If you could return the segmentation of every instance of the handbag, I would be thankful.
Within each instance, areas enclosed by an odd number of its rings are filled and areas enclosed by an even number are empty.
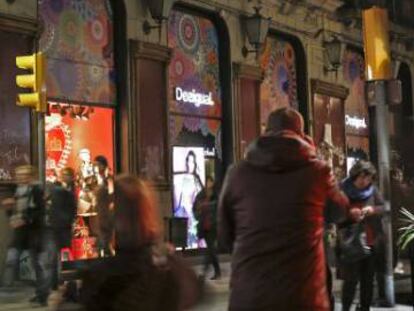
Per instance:
[[[371,255],[372,250],[370,246],[368,246],[367,241],[366,234],[364,229],[364,225],[361,221],[360,223],[352,224],[346,227],[339,230],[338,238],[339,258],[339,262],[346,264],[354,263],[364,259]]]

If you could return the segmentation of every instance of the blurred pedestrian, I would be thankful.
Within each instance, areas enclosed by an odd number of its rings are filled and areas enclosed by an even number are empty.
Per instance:
[[[220,198],[219,210],[218,236],[220,243],[232,248],[232,269],[229,311],[271,311],[278,310],[301,311],[326,311],[330,309],[326,283],[326,267],[323,243],[324,221],[324,211],[327,199],[332,201],[332,206],[345,211],[347,199],[340,191],[329,167],[323,162],[316,159],[315,148],[305,139],[303,118],[296,110],[289,108],[281,108],[269,114],[266,133],[254,141],[248,148],[245,159],[231,168],[227,173]]]
[[[194,272],[182,265],[172,254],[174,250],[161,242],[162,238],[162,230],[153,193],[147,185],[136,177],[125,175],[117,178],[115,182],[115,219],[117,256],[108,258],[104,261],[95,265],[91,270],[84,273],[81,295],[83,304],[88,311],[179,311],[194,304],[197,298],[197,279]]]
[[[30,302],[42,305],[47,305],[47,300],[49,292],[49,288],[46,276],[45,262],[40,258],[44,248],[45,218],[44,193],[40,184],[35,181],[35,171],[33,167],[29,165],[24,165],[16,168],[15,172],[16,176],[17,186],[14,197],[5,202],[10,225],[13,230],[12,235],[12,239],[7,251],[6,265],[4,275],[3,284],[7,286],[12,286],[19,273],[19,264],[21,255],[23,251],[28,250],[35,275],[36,281],[35,285],[36,289],[35,294],[30,300]]]
[[[59,282],[59,270],[61,259],[61,253],[62,249],[71,247],[72,235],[72,227],[76,217],[77,209],[77,201],[75,191],[75,171],[71,168],[67,167],[61,170],[61,174],[60,183],[55,183],[51,190],[50,197],[50,212],[49,210],[50,224],[54,247],[54,252],[52,270],[52,288],[57,289]]]
[[[214,275],[210,280],[216,280],[221,278],[221,271],[217,255],[216,247],[217,235],[217,225],[216,221],[217,213],[217,197],[214,180],[212,176],[207,176],[205,187],[200,191],[196,197],[193,208],[193,213],[197,222],[197,235],[200,240],[204,239],[206,243],[207,248],[204,260],[202,278],[204,279],[208,271],[210,264],[214,267]]]
[[[109,256],[114,255],[114,249],[112,243],[114,231],[114,205],[110,203],[114,200],[112,198],[114,191],[114,182],[112,177],[109,172],[108,160],[104,156],[100,155],[94,158],[94,169],[97,180],[97,187],[95,191],[96,201],[96,208],[98,215],[98,245],[100,249],[101,256]]]
[[[349,311],[354,298],[357,285],[360,284],[360,311],[368,311],[372,302],[374,274],[377,266],[384,279],[385,275],[385,264],[384,233],[382,221],[382,217],[384,209],[382,196],[373,183],[376,175],[376,170],[372,163],[360,159],[350,170],[349,177],[344,180],[341,185],[343,190],[349,198],[351,207],[350,212],[350,218],[339,226],[340,230],[339,258],[340,262],[340,266],[344,280],[342,290],[342,297],[343,311]],[[384,291],[384,280],[380,280],[379,287],[379,291]]]

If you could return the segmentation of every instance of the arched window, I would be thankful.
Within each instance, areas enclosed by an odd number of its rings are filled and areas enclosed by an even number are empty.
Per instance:
[[[47,86],[48,98],[81,103],[94,103],[102,105],[111,105],[115,103],[116,99],[114,60],[113,25],[113,18],[111,6],[109,1],[78,0],[73,1],[40,0],[39,5],[39,12],[44,29],[40,41],[40,50],[47,54],[48,66]]]
[[[99,252],[94,238],[98,231],[98,209],[94,195],[94,187],[108,183],[115,167],[114,138],[115,107],[117,97],[114,52],[114,19],[111,1],[79,0],[66,1],[48,0],[39,0],[39,14],[44,28],[38,48],[47,56],[47,95],[49,103],[49,113],[45,118],[46,170],[46,180],[53,183],[59,176],[60,171],[65,167],[71,167],[76,173],[78,200],[78,215],[74,229],[76,235],[80,234],[82,238],[72,240],[72,251],[74,259],[85,259],[97,257]],[[95,159],[108,164],[107,170],[100,169]],[[103,251],[107,251],[110,243],[107,241]]]
[[[188,218],[188,233],[187,248],[196,248],[204,243],[197,240],[196,222],[192,210],[195,197],[205,184],[206,176],[217,176],[216,172],[221,171],[222,161],[222,97],[222,89],[220,75],[219,35],[215,25],[210,19],[204,16],[187,13],[187,11],[173,10],[170,16],[168,26],[168,46],[173,50],[173,54],[169,69],[169,92],[170,96],[168,101],[169,113],[169,137],[172,148],[172,161],[174,192],[174,216]]]
[[[347,168],[350,169],[355,161],[359,159],[369,159],[370,155],[369,124],[369,118],[368,105],[366,100],[365,87],[364,58],[362,53],[351,48],[346,48],[343,58],[343,76],[349,90],[349,94],[345,102],[345,128],[346,134],[347,158]]]
[[[298,83],[299,83],[297,63],[299,59],[296,46],[291,40],[287,40],[280,36],[271,35],[267,39],[260,60],[260,65],[264,73],[264,77],[260,91],[260,119],[262,130],[265,125],[270,112],[278,108],[287,107],[292,107],[306,113],[306,109],[301,106],[306,106],[306,100],[300,103],[299,97],[306,98],[306,94],[299,94],[298,89]],[[306,88],[304,85],[302,92],[306,93]],[[305,70],[303,70],[303,76],[305,76]]]

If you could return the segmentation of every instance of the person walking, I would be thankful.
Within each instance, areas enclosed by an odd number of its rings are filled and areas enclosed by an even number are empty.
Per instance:
[[[56,183],[52,188],[49,199],[50,201],[49,220],[51,229],[54,249],[52,269],[52,288],[55,289],[59,286],[59,269],[61,258],[60,254],[62,249],[71,247],[72,235],[72,227],[76,217],[77,209],[77,201],[75,191],[75,171],[68,167],[61,170],[61,183]]]
[[[350,200],[351,209],[349,214],[354,217],[339,225],[342,238],[340,239],[339,250],[340,269],[344,280],[342,290],[342,297],[343,311],[349,311],[352,305],[358,283],[360,284],[360,311],[368,311],[372,302],[373,290],[373,283],[376,264],[380,257],[384,256],[384,234],[382,222],[382,215],[384,211],[383,200],[381,195],[373,183],[376,175],[376,170],[372,163],[360,159],[351,169],[348,177],[341,183],[341,187]],[[344,240],[353,241],[349,245],[345,244]]]
[[[217,255],[216,247],[217,235],[216,216],[217,218],[217,198],[216,191],[214,188],[215,184],[212,176],[207,176],[206,180],[206,184],[202,191],[196,196],[193,209],[193,213],[197,222],[197,235],[200,240],[204,239],[206,243],[207,248],[204,260],[202,278],[204,279],[211,263],[214,269],[214,275],[210,280],[216,280],[221,278],[221,271]]]
[[[325,163],[317,159],[314,147],[307,141],[304,132],[304,122],[300,113],[290,108],[282,108],[272,112],[268,117],[266,133],[257,139],[248,147],[245,159],[228,170],[219,201],[218,215],[218,238],[221,245],[232,250],[232,261],[231,288],[229,306],[229,311],[271,311],[278,310],[301,311],[329,311],[330,307],[326,284],[326,267],[323,241],[325,204],[329,199],[334,207],[345,214],[348,201],[345,195],[340,191],[329,166]]]
[[[114,183],[113,178],[109,173],[108,161],[105,156],[100,155],[94,158],[94,169],[97,180],[97,187],[95,191],[96,203],[96,208],[98,215],[98,243],[100,250],[100,256],[109,256],[114,255],[114,250],[112,242],[114,231],[114,206],[111,202],[114,191]]]
[[[35,181],[35,172],[33,167],[29,165],[24,165],[16,168],[15,172],[16,176],[17,186],[14,197],[2,203],[6,206],[9,219],[9,223],[12,229],[12,240],[8,248],[7,252],[3,284],[7,286],[12,286],[19,273],[19,264],[21,255],[23,251],[28,250],[35,275],[35,294],[30,300],[30,302],[46,306],[49,293],[49,288],[46,276],[45,262],[41,261],[41,256],[44,246],[45,222],[45,215],[44,194],[41,185]]]
[[[162,243],[162,230],[153,193],[149,187],[138,178],[130,175],[123,175],[116,178],[114,202],[116,206],[115,212],[116,248],[117,256],[107,258],[103,261],[98,262],[87,271],[83,272],[82,279],[81,302],[87,311],[182,311],[193,305],[198,298],[197,277],[191,269],[178,264],[177,258],[173,256],[174,248]]]

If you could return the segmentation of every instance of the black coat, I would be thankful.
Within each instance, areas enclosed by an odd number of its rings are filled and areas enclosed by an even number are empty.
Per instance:
[[[52,189],[50,195],[50,208],[49,212],[50,220],[50,225],[52,229],[53,235],[56,245],[58,249],[71,246],[72,234],[72,226],[74,222],[76,216],[77,210],[77,202],[75,192],[71,189],[67,189],[60,185],[55,185]]]

